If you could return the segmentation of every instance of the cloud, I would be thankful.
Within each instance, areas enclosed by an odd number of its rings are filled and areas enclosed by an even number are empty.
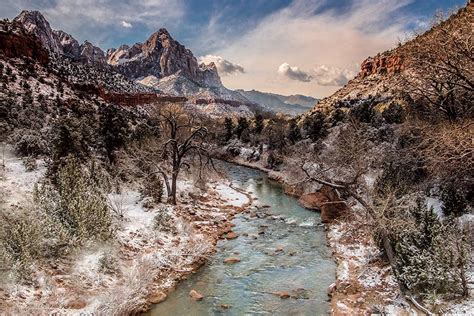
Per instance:
[[[266,17],[250,31],[245,33],[239,38],[225,46],[212,52],[213,55],[225,56],[230,60],[236,60],[245,65],[246,73],[239,76],[223,77],[223,83],[230,88],[254,89],[284,94],[304,94],[320,97],[329,95],[336,91],[339,85],[348,80],[351,76],[345,69],[353,70],[355,64],[359,64],[368,57],[396,46],[399,40],[405,38],[408,24],[418,18],[401,10],[413,0],[394,1],[390,0],[347,0],[348,5],[344,10],[326,9],[335,3],[330,0],[294,0],[290,5]],[[307,76],[295,76],[305,80],[289,80],[283,76],[275,76],[275,69],[285,61],[289,66],[281,67],[283,72],[289,74],[295,73],[292,67],[297,66],[299,71],[308,74],[314,79],[309,81]],[[327,70],[314,68],[318,65],[331,65]],[[330,67],[342,69],[339,71]]]
[[[317,67],[313,71],[314,79],[319,85],[324,86],[341,86],[345,85],[348,81],[352,79],[356,76],[357,72],[347,69],[343,69],[336,67],[322,65]]]
[[[281,75],[293,80],[295,80],[303,82],[308,82],[312,80],[313,78],[310,74],[301,70],[297,67],[296,66],[292,67],[288,63],[284,63],[279,66],[279,67],[277,71],[279,75]]]
[[[226,76],[234,74],[245,73],[243,66],[231,62],[225,59],[220,56],[212,55],[207,55],[199,58],[199,63],[209,64],[212,62],[215,64],[219,74],[222,76]]]
[[[181,23],[181,19],[185,16],[186,11],[183,0],[104,0],[98,1],[92,0],[2,0],[2,13],[12,18],[24,10],[38,10],[43,13],[54,29],[61,29],[71,34],[80,41],[87,40],[105,48],[114,40],[121,36],[120,30],[127,25],[140,26],[145,36],[162,27],[171,28]],[[121,24],[116,21],[123,21]]]
[[[121,21],[121,25],[126,28],[132,28],[132,24],[126,21]]]

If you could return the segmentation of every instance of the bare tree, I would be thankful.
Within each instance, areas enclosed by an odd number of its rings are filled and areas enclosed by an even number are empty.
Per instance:
[[[197,165],[200,178],[202,174],[203,167],[212,165],[212,160],[207,150],[204,146],[204,141],[208,134],[208,130],[202,123],[197,116],[185,111],[181,104],[169,104],[159,109],[156,114],[160,118],[163,141],[160,148],[161,156],[161,162],[164,162],[165,168],[156,163],[156,172],[162,174],[167,190],[169,203],[176,204],[177,182],[178,176],[183,168],[190,170],[193,164]]]
[[[445,22],[441,22],[431,30],[406,45],[406,55],[409,66],[404,76],[406,80],[404,87],[416,98],[420,99],[426,104],[430,114],[437,113],[441,113],[450,119],[455,119],[472,113],[472,102],[474,95],[474,40],[472,14],[474,6],[469,5]]]

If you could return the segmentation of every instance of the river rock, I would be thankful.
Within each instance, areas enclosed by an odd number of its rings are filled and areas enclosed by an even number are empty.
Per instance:
[[[82,309],[87,306],[87,303],[82,299],[72,299],[66,303],[66,308],[73,309],[77,310]]]
[[[328,197],[324,194],[320,192],[313,192],[315,193],[311,193],[303,194],[299,199],[300,204],[304,207],[309,209],[320,210],[322,206],[326,203],[330,201],[329,197]]]
[[[289,293],[285,291],[277,291],[279,292],[274,292],[273,294],[278,296],[282,299],[287,299],[291,297],[290,293]]]
[[[158,291],[154,293],[149,297],[149,302],[153,304],[157,304],[162,302],[166,300],[167,299],[167,295],[163,292],[162,291]]]
[[[196,301],[200,301],[205,297],[202,294],[194,290],[192,290],[189,292],[189,296],[194,300]]]
[[[223,309],[228,309],[232,306],[230,305],[226,304],[222,304],[219,306]]]
[[[241,259],[237,257],[228,257],[230,258],[226,258],[224,261],[225,264],[232,264],[237,263],[241,261]]]
[[[236,233],[231,231],[232,232],[227,233],[225,237],[225,238],[229,240],[235,239],[239,236]]]

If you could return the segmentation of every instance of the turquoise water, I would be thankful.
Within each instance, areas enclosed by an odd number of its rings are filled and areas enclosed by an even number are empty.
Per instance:
[[[330,256],[319,214],[302,208],[295,198],[285,195],[281,185],[268,179],[263,172],[222,162],[221,167],[227,170],[233,185],[248,191],[258,198],[257,205],[270,205],[270,208],[253,208],[251,212],[238,215],[233,221],[236,225],[233,230],[240,236],[236,239],[219,241],[217,251],[208,264],[187,280],[180,283],[175,292],[171,293],[166,301],[155,306],[149,314],[154,316],[161,315],[324,315],[328,313],[329,307],[327,292],[327,287],[334,281],[335,265]],[[201,302],[194,302],[188,295],[191,288],[206,296]],[[294,298],[282,299],[271,292],[286,291],[295,296]],[[231,256],[240,258],[241,262],[231,265],[224,264],[223,260]],[[229,305],[227,309],[221,305]]]

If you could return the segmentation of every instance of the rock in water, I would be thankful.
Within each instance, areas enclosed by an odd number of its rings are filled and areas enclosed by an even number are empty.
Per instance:
[[[189,296],[194,300],[196,301],[200,301],[205,297],[202,294],[194,290],[192,290],[189,292]]]
[[[224,261],[224,263],[228,264],[232,264],[237,263],[241,261],[240,258],[236,257],[228,257],[230,258],[226,258]]]
[[[163,292],[162,291],[158,291],[154,293],[149,297],[149,302],[153,304],[157,304],[162,302],[166,300],[167,299],[167,295]]]

